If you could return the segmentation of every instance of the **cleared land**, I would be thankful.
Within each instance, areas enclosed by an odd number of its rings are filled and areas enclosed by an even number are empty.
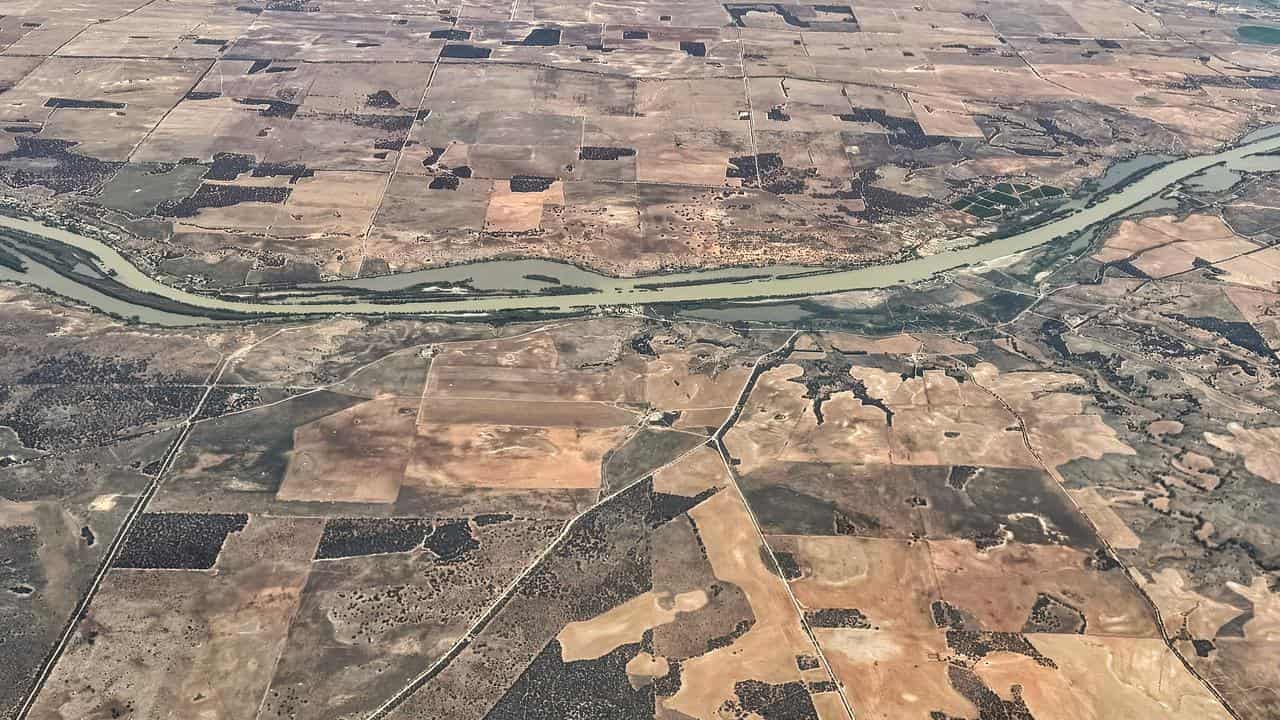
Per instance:
[[[786,301],[626,307],[574,318],[309,317],[164,329],[110,317],[19,285],[0,290],[0,719],[555,720],[851,720],[1157,718],[1270,720],[1280,715],[1280,284],[1280,180],[1219,165],[1182,181],[1123,219],[926,282]],[[400,283],[395,299],[431,299],[517,286],[570,293],[573,267],[441,284],[395,273],[480,259],[538,257],[622,275],[735,265],[876,263],[963,247],[990,229],[1010,229],[1175,156],[1212,153],[1280,117],[1280,62],[1265,28],[1280,27],[1276,9],[1158,3],[942,0],[847,5],[723,2],[609,3],[280,0],[61,3],[17,0],[0,16],[0,192],[5,206],[100,233],[147,273],[186,289],[271,299],[340,279],[348,296]],[[61,257],[78,283],[102,286],[85,256]],[[16,263],[0,237],[0,266]]]

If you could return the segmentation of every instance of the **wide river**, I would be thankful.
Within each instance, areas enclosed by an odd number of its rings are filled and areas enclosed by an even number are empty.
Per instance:
[[[308,285],[297,293],[250,299],[194,293],[165,285],[142,272],[117,251],[97,239],[30,220],[0,216],[0,246],[19,255],[25,267],[21,271],[0,267],[0,280],[34,285],[118,316],[164,325],[185,325],[213,321],[228,314],[265,317],[270,316],[343,314],[370,315],[475,315],[517,310],[569,312],[597,307],[662,303],[781,299],[885,287],[927,279],[940,273],[1012,255],[1074,234],[1127,213],[1195,175],[1208,179],[1247,173],[1280,171],[1280,153],[1280,136],[1280,125],[1254,132],[1223,152],[1176,160],[1145,168],[1129,182],[1103,182],[1103,195],[1071,201],[1064,216],[1025,231],[958,249],[892,264],[834,271],[793,266],[726,269],[636,278],[612,278],[563,264],[536,260],[482,262],[391,276]],[[38,236],[45,246],[72,248],[93,255],[95,268],[66,271],[4,237],[6,228]],[[412,299],[413,289],[466,281],[479,292],[512,291],[508,294],[450,296],[435,289],[429,299]],[[112,282],[133,292],[125,294],[104,292],[77,278],[78,272],[101,276],[106,272]],[[395,293],[395,299],[378,299],[370,293]]]

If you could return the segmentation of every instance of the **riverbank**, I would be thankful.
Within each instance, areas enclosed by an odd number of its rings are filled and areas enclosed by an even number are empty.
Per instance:
[[[1190,157],[1147,168],[1103,194],[1073,200],[1054,220],[1027,230],[986,240],[970,246],[897,263],[846,270],[786,266],[728,269],[680,273],[660,278],[614,278],[546,261],[493,261],[387,277],[309,284],[273,300],[248,300],[195,293],[164,285],[129,262],[121,253],[97,239],[30,219],[0,217],[0,245],[11,258],[0,270],[0,280],[29,284],[120,317],[166,326],[275,317],[343,314],[366,315],[423,315],[469,317],[511,313],[576,313],[602,307],[723,301],[775,300],[895,286],[925,280],[938,274],[1012,255],[1067,237],[1120,216],[1198,174],[1219,166],[1238,173],[1280,172],[1280,126],[1269,132],[1255,132],[1240,144],[1217,153]],[[429,298],[412,297],[412,289],[466,285],[484,292],[477,296],[433,292]],[[15,270],[14,257],[23,267]]]

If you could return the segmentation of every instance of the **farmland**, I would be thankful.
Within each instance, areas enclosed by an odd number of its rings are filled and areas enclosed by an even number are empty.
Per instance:
[[[1280,716],[1280,204],[1274,151],[1251,151],[1280,121],[1280,65],[1270,44],[1276,9],[1164,3],[934,0],[859,4],[274,0],[65,3],[13,0],[0,9],[0,707],[2,720],[335,719],[953,720],[1139,718],[1266,720]],[[1087,213],[1188,157],[1204,163],[1095,218]],[[753,295],[752,288],[793,287],[857,267],[859,285]],[[969,249],[990,255],[902,278],[903,265]],[[1000,239],[1069,226],[1004,254]],[[116,255],[59,242],[55,232],[80,233]],[[481,303],[464,312],[415,310],[450,301]]]

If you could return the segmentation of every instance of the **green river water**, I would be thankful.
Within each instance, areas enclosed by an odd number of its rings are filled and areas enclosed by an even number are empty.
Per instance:
[[[648,304],[781,299],[887,287],[924,280],[941,273],[1009,256],[1058,240],[1120,216],[1190,179],[1189,185],[1214,186],[1247,173],[1280,171],[1280,146],[1280,126],[1258,130],[1222,152],[1159,163],[1127,162],[1136,171],[1130,179],[1110,178],[1095,197],[1073,199],[1056,219],[1033,228],[959,249],[897,263],[842,270],[788,266],[724,269],[635,278],[615,278],[560,263],[536,260],[482,262],[382,277],[313,284],[271,296],[239,297],[192,292],[168,286],[145,274],[113,248],[94,238],[32,220],[0,216],[0,246],[21,258],[23,270],[0,267],[0,280],[31,284],[114,315],[160,325],[187,325],[231,318],[341,314],[364,315],[484,315],[512,311],[571,312],[600,307]],[[89,254],[92,258],[71,269],[21,241],[22,232],[36,237],[44,252]],[[472,291],[440,289],[465,282]],[[417,291],[429,292],[430,299],[413,299]]]

